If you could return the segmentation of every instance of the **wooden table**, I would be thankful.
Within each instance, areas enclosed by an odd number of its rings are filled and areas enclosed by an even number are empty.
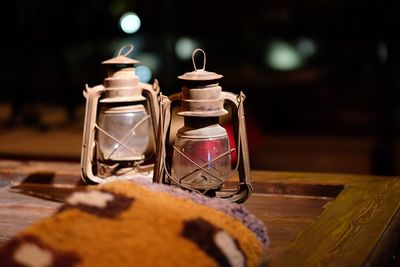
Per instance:
[[[270,240],[269,254],[268,256],[269,266],[399,266],[398,258],[400,250],[400,180],[393,177],[381,177],[362,175],[349,175],[310,173],[298,173],[259,171],[253,171],[254,193],[244,205],[266,224]],[[74,185],[80,181],[79,164],[75,163],[14,161],[0,160],[0,244],[9,239],[20,230],[34,222],[53,213],[59,207],[60,203],[10,191],[10,186],[22,181],[35,183],[39,182],[56,185]]]

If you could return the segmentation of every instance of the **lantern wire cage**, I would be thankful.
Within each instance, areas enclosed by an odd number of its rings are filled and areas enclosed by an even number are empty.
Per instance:
[[[187,159],[191,163],[197,167],[197,168],[191,171],[184,176],[178,179],[173,176],[169,171],[167,167],[166,158],[166,143],[169,125],[171,114],[170,110],[171,102],[167,96],[161,95],[162,101],[161,100],[160,110],[163,110],[163,116],[160,116],[160,130],[161,142],[159,145],[162,161],[162,167],[167,177],[177,185],[189,190],[195,191],[201,194],[206,194],[210,189],[200,191],[189,187],[182,184],[182,180],[196,171],[201,170],[208,174],[219,181],[221,183],[216,187],[221,187],[224,181],[206,169],[207,165],[223,157],[236,151],[236,148],[230,148],[230,150],[225,152],[214,158],[207,161],[207,163],[200,165],[193,160],[173,144],[172,149]],[[241,153],[237,153],[237,161],[235,165],[235,168],[231,170],[230,177],[234,175],[238,170],[241,158]],[[242,103],[245,97],[244,94],[239,94],[237,98],[239,104],[238,115],[239,116],[240,111]],[[237,147],[237,151],[241,151],[241,138],[238,138]],[[238,135],[241,136],[241,132],[239,127]],[[230,189],[232,192],[236,189]]]
[[[159,116],[158,96],[161,91],[157,80],[150,84],[140,82],[134,71],[134,66],[138,61],[127,57],[129,53],[133,51],[133,45],[127,44],[120,49],[116,57],[102,62],[108,66],[108,77],[104,79],[104,84],[91,87],[87,85],[83,93],[86,99],[86,107],[81,162],[81,171],[83,180],[88,183],[101,183],[114,179],[132,179],[139,175],[143,175],[152,179],[154,163],[150,163],[155,154],[155,145]],[[151,145],[150,141],[153,142],[153,153],[149,152]]]
[[[179,187],[199,193],[228,199],[233,202],[244,202],[250,195],[252,191],[246,131],[245,126],[243,101],[246,99],[244,93],[235,94],[228,92],[221,91],[220,95],[223,100],[228,102],[232,105],[231,116],[234,131],[236,148],[231,148],[219,155],[213,158],[208,158],[206,163],[199,163],[175,145],[172,145],[173,152],[177,153],[195,167],[183,176],[177,177],[171,172],[174,162],[167,161],[167,147],[170,147],[169,141],[170,130],[172,122],[171,118],[172,102],[183,101],[183,92],[174,94],[168,97],[161,94],[159,98],[160,108],[160,113],[157,137],[157,158],[154,170],[154,182],[161,183],[173,184]],[[226,180],[222,178],[206,169],[214,162],[231,154],[235,152],[238,156],[234,168],[231,168]],[[197,171],[201,171],[213,178],[217,182],[212,187],[199,189],[183,184],[184,179]],[[192,58],[195,71],[204,71],[205,65],[205,53],[200,48],[194,51]],[[239,175],[239,184],[237,188],[225,188],[225,181],[233,177],[237,172]],[[194,59],[194,54],[200,50],[204,54],[204,62],[202,70],[197,68]],[[183,116],[192,111],[183,112]],[[214,113],[213,117],[218,113]]]

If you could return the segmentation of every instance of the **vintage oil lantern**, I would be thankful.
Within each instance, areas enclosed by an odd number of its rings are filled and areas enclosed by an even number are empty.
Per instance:
[[[154,171],[154,182],[174,185],[210,196],[225,198],[233,202],[244,202],[250,195],[252,191],[248,150],[243,103],[245,96],[241,91],[238,95],[223,91],[218,82],[223,76],[219,74],[205,70],[206,58],[205,51],[197,48],[192,55],[194,71],[186,73],[178,77],[183,83],[181,92],[168,97],[160,96],[160,120],[157,141],[157,158]],[[171,126],[171,110],[175,103],[179,105],[178,115],[184,117],[184,126],[177,131],[174,145],[169,146],[169,137]],[[229,143],[229,138],[226,129],[219,124],[220,117],[228,114],[225,105],[231,110],[231,120],[233,125],[236,151]],[[196,53],[202,53],[204,62],[202,68],[197,68],[195,60]],[[226,183],[228,179],[237,181],[237,186],[229,189]],[[237,163],[232,169],[231,158],[231,153],[237,153]]]
[[[135,73],[135,64],[140,62],[126,56],[133,50],[133,45],[127,45],[121,48],[117,56],[101,63],[107,67],[108,77],[104,78],[104,83],[91,88],[86,85],[84,93],[86,104],[81,163],[81,170],[83,181],[90,183],[99,183],[116,178],[131,178],[138,174],[147,175],[152,179],[152,166],[147,166],[147,160],[152,154],[154,159],[155,142],[159,112],[158,95],[160,91],[157,80],[152,84],[141,83]]]

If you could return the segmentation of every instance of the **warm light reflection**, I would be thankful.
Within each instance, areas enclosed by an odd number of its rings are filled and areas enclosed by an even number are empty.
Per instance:
[[[133,12],[128,12],[124,14],[123,14],[120,19],[120,26],[121,28],[125,33],[132,34],[138,31],[141,25],[141,21],[137,14]]]

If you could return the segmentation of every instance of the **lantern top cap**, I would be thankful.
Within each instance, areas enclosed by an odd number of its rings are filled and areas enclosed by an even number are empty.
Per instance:
[[[139,63],[140,63],[140,61],[126,57],[133,51],[134,47],[132,44],[126,44],[128,45],[124,45],[119,51],[117,56],[108,60],[102,62],[102,64],[112,65],[113,64],[132,65]],[[123,52],[124,50],[128,50],[124,53]]]
[[[192,55],[192,59],[193,65],[195,70],[191,72],[187,72],[182,75],[178,76],[179,79],[187,81],[208,81],[221,79],[224,76],[214,72],[210,72],[205,70],[206,60],[206,55],[205,53],[202,49],[199,48],[195,49]],[[199,52],[203,53],[203,65],[201,69],[197,68],[194,58],[194,57],[197,52]]]

